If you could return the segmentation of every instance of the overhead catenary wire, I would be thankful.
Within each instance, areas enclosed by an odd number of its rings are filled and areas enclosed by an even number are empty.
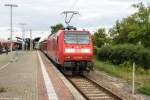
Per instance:
[[[77,11],[73,11],[73,9],[76,5],[79,0],[74,0],[69,9],[67,10],[69,11],[65,11],[61,13],[64,14],[65,14],[65,22],[69,27],[69,24],[71,21],[74,15],[79,14],[79,12]],[[70,18],[68,19],[67,19],[69,16],[70,14]]]
[[[74,15],[79,14],[79,12],[75,11],[65,11],[61,13],[64,14],[65,14],[65,22],[69,27],[69,24],[71,21]],[[71,15],[69,19],[67,19],[69,14]]]
[[[69,9],[70,10],[74,9],[74,8],[77,4],[79,0],[74,0]]]

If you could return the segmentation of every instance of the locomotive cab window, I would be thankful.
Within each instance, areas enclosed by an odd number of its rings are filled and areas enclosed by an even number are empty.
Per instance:
[[[64,35],[64,42],[67,44],[89,44],[90,42],[90,36],[88,32],[65,32]]]

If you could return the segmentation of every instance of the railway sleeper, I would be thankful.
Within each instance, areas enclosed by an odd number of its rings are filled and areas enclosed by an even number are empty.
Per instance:
[[[83,82],[79,81],[81,82],[77,81],[74,81],[77,83],[86,84],[92,84],[90,83],[85,81]]]
[[[86,97],[87,96],[88,99],[89,97],[89,100],[116,100],[113,96],[105,91],[106,90],[100,87],[96,84],[95,84],[92,82],[90,80],[78,77],[75,78],[72,78],[71,80],[75,85],[76,83],[76,86],[80,89],[78,90],[82,91],[83,95],[84,93]]]
[[[88,81],[84,80],[80,80],[76,79],[75,81],[75,79],[72,81],[76,82],[85,83],[90,83]]]
[[[87,84],[77,84],[77,86],[82,87],[89,87],[89,88],[94,86],[90,84],[86,85]]]
[[[92,87],[93,88],[85,87],[80,87],[81,89],[90,90],[97,90],[95,89],[99,90],[99,89]]]
[[[94,97],[92,96],[97,97],[103,97],[108,96],[108,95],[104,93],[100,94],[91,93],[87,94],[87,93],[85,94],[89,97]]]
[[[77,79],[73,78],[75,79],[71,79],[74,81],[79,82],[86,82],[84,81],[89,82],[87,80],[79,79],[75,78]]]
[[[98,89],[92,89],[86,88],[82,88],[83,91],[101,91]]]
[[[88,98],[91,100],[115,100],[111,97],[107,96],[103,97],[92,97]]]
[[[91,93],[100,94],[104,93],[102,91],[98,91],[92,90],[94,91],[90,91],[91,92],[89,93],[90,92],[88,91],[84,91],[84,93],[88,94],[88,92],[89,94]]]
[[[92,84],[88,82],[83,81],[85,82],[77,81],[72,81],[78,84]]]

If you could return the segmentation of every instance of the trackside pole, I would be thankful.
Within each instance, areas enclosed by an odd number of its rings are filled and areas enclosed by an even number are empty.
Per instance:
[[[32,51],[32,30],[30,28],[30,51]]]
[[[136,94],[135,93],[135,62],[133,62],[133,63],[132,76],[132,95]]]

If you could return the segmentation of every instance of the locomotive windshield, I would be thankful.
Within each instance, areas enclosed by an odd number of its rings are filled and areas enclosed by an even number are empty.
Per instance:
[[[64,42],[67,44],[89,44],[90,40],[90,37],[88,32],[65,32],[64,37]]]

